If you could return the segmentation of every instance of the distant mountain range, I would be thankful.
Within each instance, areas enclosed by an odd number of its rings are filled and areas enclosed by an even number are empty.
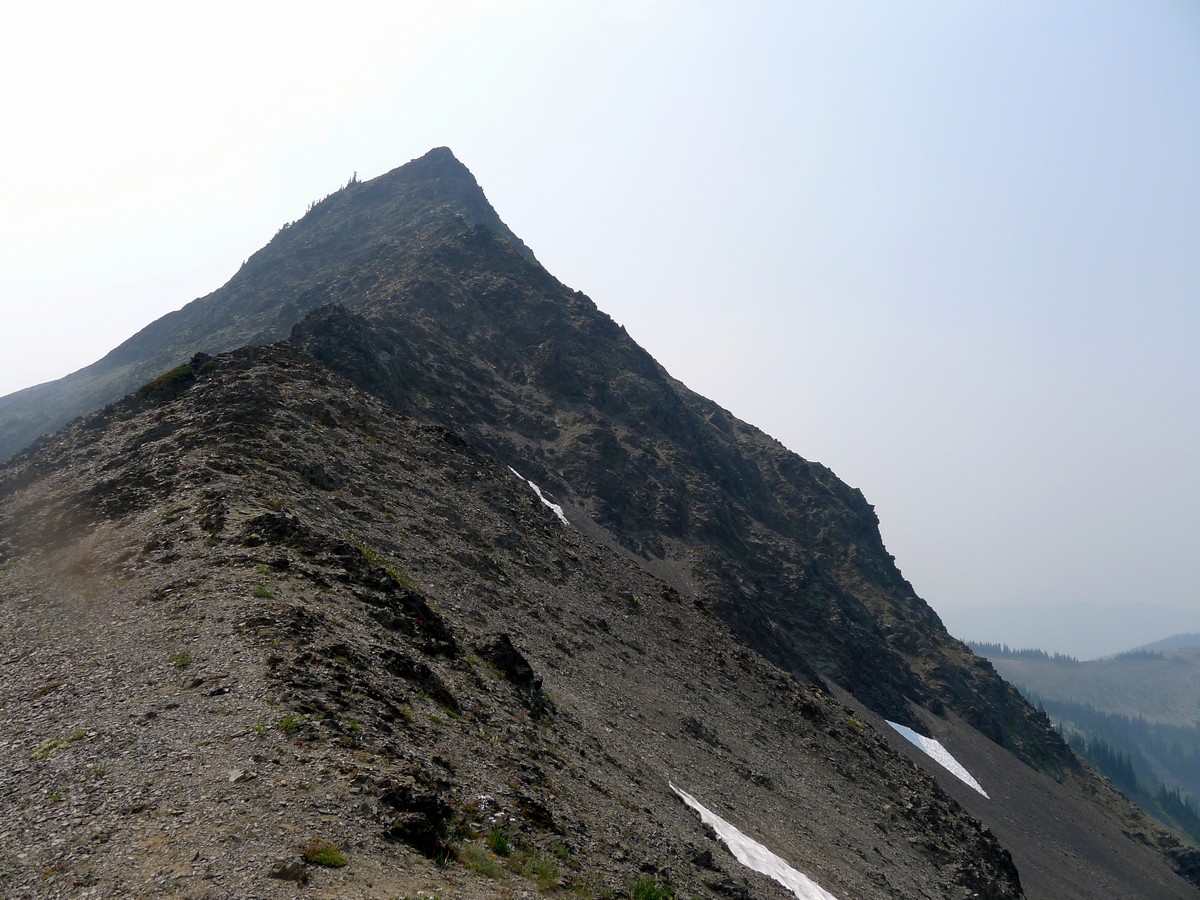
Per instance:
[[[1094,659],[1128,651],[1185,632],[1200,632],[1200,611],[1185,611],[1162,604],[1139,602],[1104,604],[1085,602],[998,605],[940,611],[940,616],[948,631],[962,640],[1004,644],[1016,648],[1037,648],[1050,653],[1060,653],[1083,659]]]
[[[281,895],[280,882],[313,883],[313,896],[348,898],[536,896],[786,898],[784,883],[742,866],[702,823],[723,818],[841,900],[1193,898],[1200,881],[1200,850],[1145,815],[1073,753],[1045,716],[943,626],[885,550],[874,510],[863,494],[679,382],[585,295],[558,282],[502,222],[467,169],[442,147],[375,180],[349,184],[285,228],[223,287],[140,331],[99,362],[64,379],[1,399],[0,534],[0,704],[6,725],[0,735],[0,892],[13,896]]]
[[[1134,648],[1136,650],[1155,652],[1200,648],[1200,633],[1188,633],[1178,634]]]

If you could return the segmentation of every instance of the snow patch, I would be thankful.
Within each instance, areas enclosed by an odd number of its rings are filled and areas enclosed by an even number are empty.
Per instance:
[[[987,794],[980,785],[962,765],[935,739],[923,736],[909,728],[889,720],[888,724],[900,734],[924,752],[931,758],[962,781],[986,798],[990,799]]]
[[[734,826],[710,811],[689,794],[669,782],[671,789],[690,807],[699,813],[702,822],[712,828],[727,846],[734,857],[748,868],[768,876],[792,892],[800,900],[838,900],[836,898],[760,843],[747,836]]]
[[[550,501],[544,496],[539,486],[530,480],[526,479],[510,465],[509,469],[517,478],[527,483],[531,487],[542,504],[555,513],[555,514],[563,524],[569,526],[570,524],[565,515],[561,506]]]

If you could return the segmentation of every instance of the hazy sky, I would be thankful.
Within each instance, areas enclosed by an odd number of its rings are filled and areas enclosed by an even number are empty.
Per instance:
[[[1050,601],[1145,601],[1200,608],[1193,572],[1200,535],[1200,7],[1195,1],[947,2],[572,2],[210,3],[116,3],[23,4],[7,13],[0,69],[4,139],[0,149],[0,395],[87,365],[154,318],[218,287],[282,225],[356,174],[365,180],[445,144],[474,172],[501,216],[561,281],[585,291],[680,379],[861,488],[879,511],[884,539],[913,585],[936,609]]]

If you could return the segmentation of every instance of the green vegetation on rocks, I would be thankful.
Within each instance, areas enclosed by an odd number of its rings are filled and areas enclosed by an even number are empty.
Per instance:
[[[81,729],[61,737],[47,740],[40,744],[30,755],[30,759],[34,761],[49,759],[72,744],[86,739],[86,732]]]
[[[301,857],[309,864],[331,868],[339,868],[347,865],[347,860],[339,848],[331,842],[318,840],[313,840],[301,846]]]

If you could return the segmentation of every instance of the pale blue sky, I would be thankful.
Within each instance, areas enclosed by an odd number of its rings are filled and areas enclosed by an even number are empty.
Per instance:
[[[500,214],[557,277],[589,295],[679,378],[862,489],[879,510],[884,538],[908,579],[937,608],[1065,600],[1150,601],[1200,609],[1191,573],[1200,531],[1200,7],[1191,2],[649,2],[464,2],[448,4],[206,4],[187,14],[152,3],[71,4],[18,11],[0,60],[6,138],[0,150],[0,395],[86,365],[154,318],[218,287],[281,226],[351,177],[369,178],[445,144],[474,172]]]

